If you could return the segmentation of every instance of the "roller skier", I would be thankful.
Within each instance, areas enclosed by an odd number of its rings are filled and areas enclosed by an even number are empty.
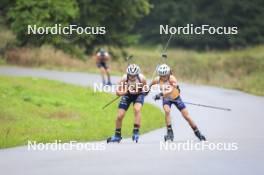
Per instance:
[[[165,114],[165,118],[167,129],[167,133],[164,137],[165,141],[169,140],[173,141],[174,137],[173,131],[171,123],[171,118],[170,113],[172,104],[173,106],[174,104],[181,113],[184,118],[188,123],[194,132],[195,136],[201,141],[205,141],[206,139],[204,135],[202,135],[197,126],[191,118],[185,105],[180,96],[180,90],[175,77],[171,74],[171,70],[169,66],[165,64],[161,64],[157,69],[158,77],[154,78],[150,86],[157,85],[155,84],[159,85],[161,93],[158,94],[154,96],[154,100],[158,100],[162,99],[163,103],[163,107]]]
[[[144,101],[145,93],[144,95],[146,84],[146,80],[143,74],[140,73],[140,69],[138,65],[134,64],[129,64],[125,73],[119,82],[117,87],[116,94],[121,97],[121,99],[118,108],[118,112],[116,120],[116,125],[115,134],[107,139],[107,143],[112,142],[120,142],[122,138],[121,134],[122,122],[127,110],[129,107],[131,103],[133,103],[134,113],[135,118],[134,122],[134,126],[132,138],[133,141],[138,142],[139,136],[139,132],[141,120],[141,109],[143,105]]]
[[[98,52],[96,54],[95,58],[97,67],[101,70],[100,71],[102,78],[103,85],[112,85],[111,80],[109,67],[108,67],[107,63],[110,59],[110,57],[109,53],[102,48],[100,48]]]

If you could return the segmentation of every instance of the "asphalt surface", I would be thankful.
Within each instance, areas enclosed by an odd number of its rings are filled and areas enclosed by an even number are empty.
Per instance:
[[[226,150],[179,150],[175,149],[175,145],[189,141],[195,144],[200,143],[194,135],[187,123],[181,116],[177,109],[173,107],[172,116],[175,141],[168,143],[170,149],[164,150],[161,142],[165,133],[165,128],[159,129],[145,134],[140,137],[139,143],[133,143],[130,138],[122,140],[121,144],[112,144],[104,145],[105,141],[81,144],[97,144],[105,146],[105,150],[89,151],[85,150],[59,151],[38,151],[28,150],[26,146],[0,150],[0,174],[7,175],[16,175],[21,174],[32,175],[61,174],[65,175],[72,174],[89,174],[93,175],[98,174],[152,174],[222,174],[237,174],[241,175],[246,174],[263,174],[264,156],[263,146],[264,142],[264,129],[263,125],[264,121],[264,98],[237,91],[205,86],[200,86],[181,83],[182,97],[184,101],[231,108],[232,112],[211,109],[188,105],[187,106],[192,117],[199,127],[201,131],[205,134],[210,143],[215,144],[219,143],[230,144],[235,144],[237,149],[230,151],[230,145],[225,147]],[[100,82],[100,76],[94,74],[43,70],[39,69],[35,69],[0,66],[0,75],[36,77],[57,80],[81,86],[90,86],[95,82]],[[161,108],[161,102],[155,102],[151,99],[152,93],[146,98],[146,102],[152,103]],[[116,82],[119,77],[114,77],[112,81]]]

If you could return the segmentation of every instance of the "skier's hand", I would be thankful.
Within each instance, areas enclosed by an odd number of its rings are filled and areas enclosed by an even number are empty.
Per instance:
[[[177,88],[180,94],[181,90],[180,90],[179,86],[178,84],[176,88]]]
[[[143,92],[143,95],[146,96],[149,94],[150,90]]]
[[[160,93],[156,95],[152,98],[156,101],[157,100],[160,100],[163,95],[164,94]]]

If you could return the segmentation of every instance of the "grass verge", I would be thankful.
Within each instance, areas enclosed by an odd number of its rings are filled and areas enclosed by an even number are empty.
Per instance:
[[[0,76],[0,148],[4,148],[27,144],[28,140],[40,142],[51,142],[55,140],[61,140],[65,142],[73,140],[76,141],[87,141],[102,140],[113,134],[115,126],[114,125],[117,109],[117,102],[113,104],[104,110],[100,108],[115,96],[104,93],[95,93],[92,89],[75,86],[56,81],[46,80],[35,78],[18,78],[6,76]],[[144,104],[142,115],[142,125],[141,133],[162,127],[164,123],[161,111],[157,108],[149,104]],[[133,111],[130,109],[124,120],[122,132],[124,136],[130,136],[133,128]]]

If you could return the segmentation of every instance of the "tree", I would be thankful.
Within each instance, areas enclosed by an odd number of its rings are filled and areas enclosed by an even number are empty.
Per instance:
[[[51,44],[58,45],[64,42],[69,42],[63,35],[50,35],[52,34],[44,35],[27,35],[27,25],[35,25],[43,27],[54,26],[54,24],[58,24],[67,25],[72,21],[77,18],[79,14],[79,10],[77,4],[75,0],[63,0],[65,1],[57,0],[43,0],[39,1],[33,0],[17,0],[15,6],[10,9],[8,13],[11,22],[11,26],[12,30],[16,33],[18,39],[22,45],[29,44],[37,45],[41,45],[45,43],[49,43]]]
[[[129,44],[129,36],[128,34],[134,26],[134,24],[144,16],[148,14],[150,9],[150,5],[147,0],[111,0],[113,1],[105,0],[96,1],[92,0],[78,0],[79,7],[80,11],[80,15],[79,22],[81,26],[102,26],[106,27],[106,35],[87,36],[87,35],[80,36],[78,42],[81,42],[86,48],[88,52],[93,49],[94,45],[102,45],[100,44],[122,47]]]
[[[67,48],[67,50],[71,50],[71,48],[77,46],[85,48],[87,53],[89,53],[98,45],[108,45],[122,47],[129,43],[129,36],[128,34],[133,27],[135,23],[145,15],[149,13],[150,6],[147,0],[111,0],[113,1],[105,0],[96,1],[94,0],[63,0],[65,1],[57,0],[17,0],[14,6],[9,10],[8,15],[10,19],[11,27],[16,34],[18,39],[22,45],[31,44],[39,46],[45,43],[49,43],[61,48]],[[75,34],[69,36],[59,35],[27,35],[26,31],[27,25],[34,25],[45,27],[52,26],[55,24],[61,24],[67,26],[70,24],[75,24],[81,27],[106,27],[106,35],[93,35],[83,34],[79,35]]]
[[[165,37],[159,34],[159,25],[163,24],[167,24],[171,26],[186,26],[186,24],[193,24],[199,26],[199,25],[208,24],[215,27],[222,26],[230,27],[233,26],[238,26],[238,34],[236,35],[177,35],[176,34],[170,45],[197,48],[201,48],[203,49],[208,47],[215,48],[219,48],[242,47],[255,44],[264,43],[264,29],[263,31],[264,23],[264,0],[232,0],[234,1],[226,0],[220,0],[216,1],[208,0],[169,0],[165,1],[159,0],[151,0],[150,2],[153,6],[150,14],[137,23],[134,29],[134,33],[141,33],[141,42],[156,44],[162,42]]]

